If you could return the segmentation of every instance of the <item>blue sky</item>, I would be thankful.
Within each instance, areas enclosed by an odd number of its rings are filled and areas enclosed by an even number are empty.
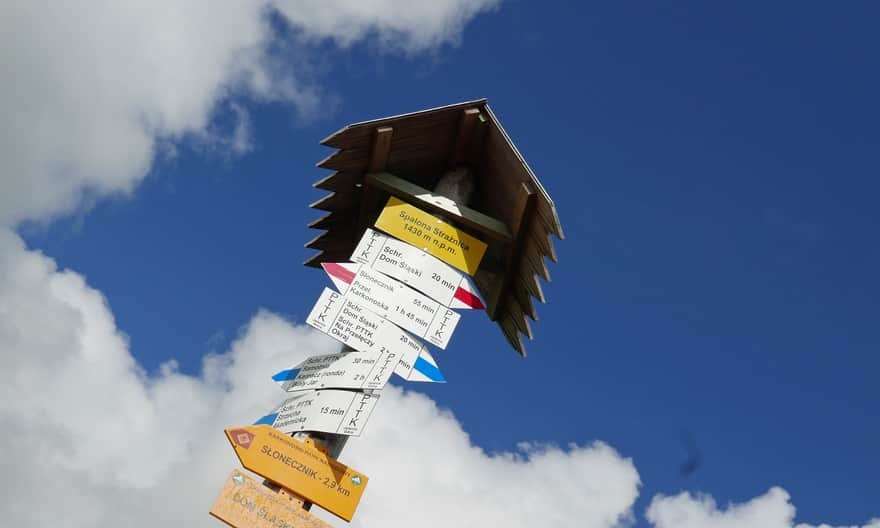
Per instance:
[[[764,495],[773,485],[785,488],[797,510],[795,522],[850,527],[880,515],[878,398],[877,381],[880,317],[878,173],[880,35],[875,29],[880,10],[875,3],[766,2],[584,5],[508,1],[463,22],[461,34],[440,45],[394,47],[379,25],[346,47],[331,38],[288,41],[278,54],[317,98],[307,104],[276,96],[234,92],[214,100],[207,129],[229,133],[241,112],[248,114],[249,148],[240,152],[184,127],[156,134],[155,156],[125,196],[92,189],[91,198],[49,213],[19,214],[15,226],[27,245],[77,273],[106,298],[118,328],[128,336],[130,353],[153,377],[173,358],[184,375],[200,376],[204,354],[228,350],[261,308],[300,325],[328,279],[300,263],[313,253],[302,245],[316,234],[304,226],[319,215],[307,205],[324,194],[310,185],[327,173],[313,165],[331,151],[317,142],[345,124],[484,96],[555,202],[567,237],[555,244],[559,255],[526,359],[519,359],[483,314],[466,313],[448,349],[434,355],[450,383],[432,386],[406,385],[452,411],[473,444],[491,453],[513,451],[520,442],[587,445],[599,439],[633,462],[642,484],[632,509],[635,526],[654,526],[644,515],[654,496],[684,492],[711,494],[720,509]],[[701,454],[701,465],[687,477],[680,473],[691,440]],[[279,38],[291,30],[280,14],[274,21]]]

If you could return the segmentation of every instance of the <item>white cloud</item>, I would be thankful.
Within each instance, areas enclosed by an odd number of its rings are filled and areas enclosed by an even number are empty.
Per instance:
[[[424,2],[391,0],[339,0],[332,2],[324,0],[277,0],[275,4],[288,20],[299,27],[307,28],[306,36],[331,39],[343,46],[347,46],[371,34],[376,35],[384,47],[408,53],[418,52],[444,44],[458,42],[462,27],[477,14],[495,6],[499,0],[453,0]]]
[[[404,0],[209,0],[120,2],[93,0],[54,3],[50,10],[33,2],[0,3],[0,108],[0,157],[4,162],[0,184],[0,396],[1,450],[0,510],[8,526],[110,527],[123,523],[134,528],[159,525],[218,526],[206,512],[228,472],[238,465],[221,429],[248,422],[275,404],[282,396],[266,376],[307,356],[337,349],[332,340],[266,312],[256,314],[227,353],[205,356],[200,377],[181,375],[171,361],[154,374],[145,373],[133,357],[104,297],[75,272],[58,270],[50,258],[26,248],[19,237],[7,227],[26,219],[43,221],[86,205],[90,198],[130,193],[151,169],[159,143],[194,136],[213,149],[240,154],[251,148],[251,120],[239,98],[283,101],[307,116],[327,102],[300,68],[308,62],[308,43],[329,40],[343,47],[371,38],[385,51],[413,54],[458,41],[466,23],[498,0],[446,0],[431,2]],[[516,453],[488,454],[472,444],[452,414],[421,394],[388,388],[364,436],[349,443],[342,459],[372,477],[353,526],[552,526],[609,527],[630,525],[640,480],[634,464],[603,443],[557,447],[526,444]],[[658,528],[722,528],[740,526],[764,528],[815,528],[794,523],[795,509],[784,489],[772,488],[766,495],[720,510],[710,496],[655,496],[645,516]],[[268,14],[274,11],[294,29],[294,46],[278,46]],[[233,120],[227,132],[218,131],[215,116],[225,109]],[[878,519],[861,528],[880,528]]]
[[[654,496],[645,516],[657,528],[738,528],[742,527],[759,528],[834,528],[826,524],[815,526],[808,524],[794,524],[796,509],[790,501],[790,496],[783,488],[773,487],[767,493],[740,504],[730,504],[724,509],[719,509],[714,499],[707,495],[692,495],[686,491],[675,496]],[[880,528],[880,519],[867,522],[862,528]],[[859,526],[837,528],[859,528]]]
[[[317,87],[304,81],[298,67],[309,50],[302,42],[327,39],[346,45],[373,36],[383,49],[412,53],[457,41],[464,26],[476,14],[493,6],[497,0],[447,0],[418,3],[409,0],[357,1],[211,0],[135,1],[92,0],[76,2],[56,2],[49,7],[37,2],[0,2],[0,113],[5,121],[0,133],[0,159],[4,160],[0,182],[0,225],[10,225],[25,219],[39,220],[76,209],[89,197],[130,193],[149,171],[160,140],[175,141],[186,135],[203,139],[215,133],[210,122],[224,102],[235,96],[284,101],[306,114],[315,112],[322,101]],[[282,46],[284,57],[268,51],[277,41],[268,14],[279,11],[299,36],[300,46]],[[233,105],[230,115],[238,119],[221,145],[237,153],[249,147],[247,116]]]
[[[346,446],[345,457],[354,467],[363,468],[370,477],[370,500],[362,506],[355,520],[354,526],[478,527],[503,524],[508,527],[558,526],[599,527],[622,526],[630,517],[629,510],[637,496],[639,477],[631,461],[620,457],[611,447],[598,442],[588,446],[570,446],[566,451],[555,447],[530,446],[517,453],[503,453],[491,456],[470,443],[467,435],[449,412],[438,409],[435,403],[421,394],[393,389],[379,401],[366,433]]]
[[[24,528],[34,526],[96,527],[157,525],[218,526],[206,513],[226,476],[238,463],[221,430],[248,423],[276,404],[283,396],[268,376],[308,356],[338,349],[338,345],[327,337],[266,312],[258,313],[224,354],[206,356],[200,377],[180,374],[170,362],[153,375],[145,374],[129,353],[127,338],[118,331],[106,300],[77,273],[57,270],[51,258],[26,249],[16,234],[0,228],[0,422],[5,426],[0,441],[4,479],[0,480],[0,507],[6,523]],[[341,459],[372,477],[353,526],[489,526],[501,519],[512,528],[552,523],[600,528],[627,524],[640,479],[632,463],[601,442],[586,446],[526,448],[520,452],[489,455],[471,443],[454,416],[420,394],[390,388],[385,391],[364,435],[350,443]]]

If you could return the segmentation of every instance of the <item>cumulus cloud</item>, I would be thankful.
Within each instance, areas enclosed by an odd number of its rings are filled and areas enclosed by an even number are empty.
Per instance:
[[[478,527],[502,524],[509,527],[558,526],[600,527],[623,526],[631,518],[630,509],[638,493],[639,476],[631,461],[623,458],[606,444],[597,442],[587,446],[570,445],[564,450],[557,447],[524,445],[519,452],[489,455],[471,443],[455,418],[424,395],[392,389],[384,392],[364,436],[346,445],[345,457],[356,467],[369,467],[366,474],[379,476],[370,481],[371,500],[363,505],[356,518],[356,526]]]
[[[249,123],[240,106],[230,106],[226,111],[235,122],[220,142],[211,120],[235,97],[286,102],[307,115],[321,103],[320,90],[295,68],[308,51],[305,42],[329,40],[342,45],[373,37],[384,50],[414,53],[458,40],[465,24],[476,14],[491,8],[498,0],[446,0],[416,3],[408,0],[346,1],[222,0],[129,1],[88,0],[77,2],[56,2],[49,7],[39,2],[3,2],[0,6],[0,114],[5,118],[0,134],[0,159],[4,161],[0,183],[0,226],[28,219],[43,219],[81,207],[84,200],[111,194],[129,194],[149,171],[161,141],[176,141],[183,137],[202,138],[236,153],[251,146],[246,134]],[[278,26],[270,15],[287,22],[300,46],[278,46]]]
[[[808,524],[794,524],[796,509],[790,501],[790,496],[783,488],[773,487],[766,493],[741,504],[731,504],[723,509],[719,509],[714,499],[707,495],[694,495],[684,492],[675,496],[659,496],[654,497],[646,513],[647,519],[657,528],[738,528],[742,527],[759,528],[835,528],[826,524],[816,526]],[[875,519],[862,526],[838,527],[836,528],[880,528],[880,519]]]
[[[50,258],[25,248],[21,240],[9,230],[0,230],[0,422],[4,424],[0,450],[4,453],[0,500],[5,522],[17,526],[111,527],[122,522],[132,527],[162,525],[217,526],[206,512],[227,475],[238,463],[221,430],[249,423],[284,397],[268,375],[311,355],[338,350],[339,345],[325,336],[264,311],[255,315],[226,353],[205,356],[200,376],[182,375],[171,362],[152,375],[143,371],[129,352],[127,338],[116,327],[106,299],[75,272],[58,270]],[[600,528],[626,524],[640,480],[633,464],[606,445],[531,446],[514,453],[488,454],[471,443],[454,416],[423,395],[388,387],[364,434],[346,448],[343,460],[372,477],[353,526],[491,526],[501,519],[512,528],[546,523]],[[430,500],[430,516],[423,506]]]
[[[0,139],[0,321],[0,444],[0,506],[5,524],[21,527],[218,526],[206,512],[230,470],[239,465],[221,430],[251,422],[283,397],[267,375],[311,355],[335,351],[339,346],[327,337],[268,312],[257,313],[225,353],[205,355],[199,376],[181,374],[173,361],[147,374],[129,352],[128,337],[117,328],[107,300],[74,271],[57,269],[53,259],[27,248],[11,228],[23,220],[45,221],[107,195],[131,193],[150,170],[160,145],[194,137],[213,150],[239,155],[252,148],[252,123],[243,100],[281,101],[307,116],[322,104],[322,91],[303,69],[311,44],[329,41],[342,48],[372,38],[381,50],[410,55],[459,41],[464,26],[478,14],[494,7],[498,0],[336,0],[238,0],[56,2],[49,8],[30,1],[0,3],[0,113],[5,117]],[[364,436],[349,444],[342,459],[372,478],[352,526],[570,526],[604,528],[631,525],[640,480],[633,463],[602,442],[558,446],[523,443],[518,451],[490,454],[472,444],[453,414],[421,394],[391,387],[385,391]],[[720,510],[711,496],[685,494],[655,497],[645,515],[656,528],[723,527],[817,528],[794,523],[795,509],[784,489],[772,488],[767,494]],[[223,128],[216,117],[224,111],[232,125]],[[878,519],[860,528],[880,528]],[[288,44],[279,46],[280,30]]]

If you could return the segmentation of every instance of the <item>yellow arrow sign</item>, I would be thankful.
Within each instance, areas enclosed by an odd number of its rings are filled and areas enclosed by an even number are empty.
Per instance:
[[[414,246],[442,260],[452,266],[471,275],[475,273],[486,250],[487,244],[444,221],[395,197],[391,197],[374,225],[389,234]]]
[[[302,508],[302,501],[298,500],[282,491],[276,492],[257,482],[238,470],[234,470],[228,479],[211,509],[210,514],[234,528],[333,528]]]
[[[368,480],[366,476],[351,469],[312,446],[287,436],[266,425],[259,425],[224,430],[243,466],[248,469],[320,506],[347,521],[351,520]]]

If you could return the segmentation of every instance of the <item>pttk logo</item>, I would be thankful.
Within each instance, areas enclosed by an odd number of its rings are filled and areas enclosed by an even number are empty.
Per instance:
[[[246,449],[249,448],[255,436],[254,434],[244,429],[238,429],[230,432],[230,436],[235,444],[242,447]]]

